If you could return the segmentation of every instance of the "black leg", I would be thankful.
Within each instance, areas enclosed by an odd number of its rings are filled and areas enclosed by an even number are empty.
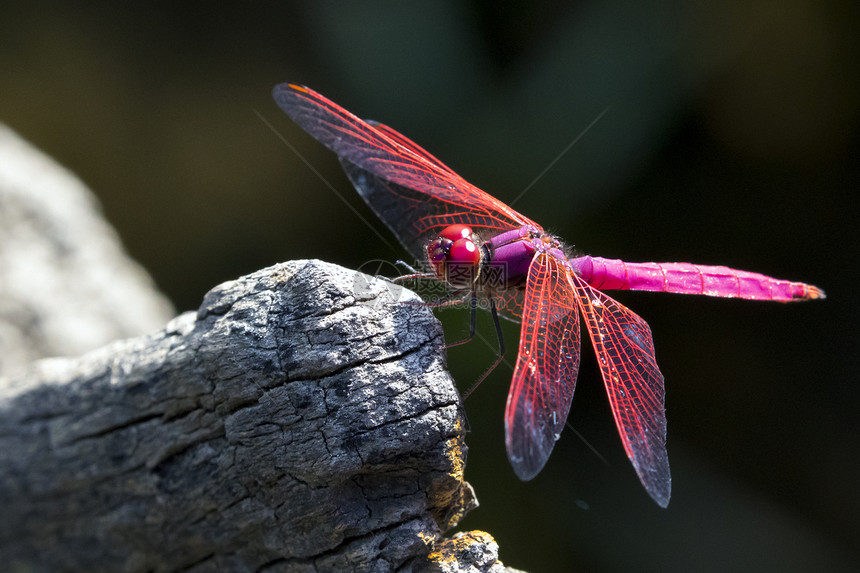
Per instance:
[[[471,394],[502,361],[506,351],[498,314],[494,299],[490,297],[491,312],[495,327],[499,345],[499,353],[497,358],[493,363],[473,384],[463,395],[464,399],[468,398]],[[474,335],[474,306],[473,308],[472,335]]]
[[[476,333],[477,305],[477,291],[473,289],[471,292],[470,305],[470,329],[469,336],[465,339],[460,340],[455,342],[446,344],[446,348],[449,348],[465,344],[473,340]],[[495,310],[493,310],[493,311],[495,315]]]
[[[469,295],[469,293],[461,294],[455,292],[446,294],[444,298],[433,301],[402,301],[402,304],[411,304],[429,307],[430,308],[442,308],[462,303]]]
[[[395,264],[404,267],[410,274],[403,275],[389,279],[392,282],[397,282],[409,280],[419,279],[438,280],[438,277],[434,274],[430,272],[422,272],[417,270],[413,267],[402,260],[397,260]]]

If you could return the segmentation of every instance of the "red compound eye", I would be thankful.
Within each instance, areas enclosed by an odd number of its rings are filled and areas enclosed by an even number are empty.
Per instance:
[[[444,264],[445,279],[449,284],[457,288],[465,288],[470,287],[477,277],[480,267],[480,251],[475,243],[469,238],[463,238],[454,241],[449,250]]]
[[[447,227],[440,232],[439,237],[428,244],[427,249],[428,260],[438,278],[457,288],[468,288],[473,284],[477,277],[480,268],[481,252],[474,240],[472,230],[468,225],[456,224]]]
[[[478,249],[474,242],[469,238],[462,238],[455,241],[451,246],[448,254],[447,261],[449,265],[454,264],[461,266],[477,266],[480,261],[480,254]]]
[[[453,241],[457,241],[460,239],[471,239],[473,233],[470,226],[463,224],[455,224],[447,227],[440,232],[440,237]]]

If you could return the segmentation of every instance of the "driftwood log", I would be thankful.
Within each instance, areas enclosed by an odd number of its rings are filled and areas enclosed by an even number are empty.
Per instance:
[[[24,375],[0,382],[0,562],[18,571],[503,571],[492,537],[477,531],[446,541],[441,536],[477,503],[463,476],[466,452],[464,419],[457,391],[445,369],[442,332],[431,312],[411,292],[320,261],[294,261],[265,269],[212,289],[197,312],[183,314],[152,335],[116,342],[77,359],[48,359],[36,363]]]

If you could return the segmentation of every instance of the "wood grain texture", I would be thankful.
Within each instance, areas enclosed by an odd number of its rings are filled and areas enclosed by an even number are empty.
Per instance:
[[[465,423],[457,391],[445,368],[442,331],[429,309],[402,300],[419,300],[410,292],[320,261],[294,261],[270,267],[212,289],[197,312],[180,315],[163,329],[143,337],[116,342],[76,359],[50,359],[37,362],[23,375],[0,383],[0,561],[20,570],[155,571],[358,571],[435,570],[427,557],[446,531],[477,503],[463,476]],[[488,565],[474,571],[500,567],[493,556]]]

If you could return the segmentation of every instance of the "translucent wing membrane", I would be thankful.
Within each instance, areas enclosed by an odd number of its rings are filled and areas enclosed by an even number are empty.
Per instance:
[[[539,473],[545,464],[563,428],[569,412],[578,371],[580,352],[579,318],[573,289],[566,277],[564,262],[546,253],[537,255],[529,270],[526,285],[524,308],[517,361],[508,397],[505,418],[507,454],[516,474],[520,479],[529,480]]]
[[[495,234],[500,230],[489,226],[485,218],[474,215],[465,210],[458,213],[445,213],[445,203],[438,203],[425,193],[408,188],[381,177],[341,158],[341,164],[346,174],[358,192],[381,220],[385,223],[415,260],[423,265],[426,261],[426,245],[438,236],[440,231],[451,224],[463,222],[470,225],[477,233],[483,231]]]
[[[412,141],[387,126],[366,122],[309,88],[291,84],[280,84],[274,88],[273,95],[279,106],[302,128],[338,155],[344,168],[358,191],[373,210],[395,233],[399,239],[418,260],[424,260],[423,248],[428,239],[450,224],[463,223],[471,225],[476,233],[488,236],[525,225],[540,226],[493,197],[470,184]]]
[[[379,132],[403,146],[409,149],[429,162],[453,175],[455,177],[459,179],[459,175],[441,161],[414,142],[409,139],[402,134],[386,125],[373,120],[366,120],[368,124],[375,128]]]
[[[493,296],[499,309],[504,310],[503,316],[515,322],[520,322],[522,317],[525,299],[525,290],[521,288],[510,288],[503,291],[499,291]]]
[[[671,490],[671,480],[666,447],[666,425],[664,380],[656,362],[650,328],[643,319],[621,304],[586,283],[571,272],[570,276],[576,286],[576,294],[599,364],[613,414],[626,452],[641,482],[651,497],[662,507],[668,506]]]

